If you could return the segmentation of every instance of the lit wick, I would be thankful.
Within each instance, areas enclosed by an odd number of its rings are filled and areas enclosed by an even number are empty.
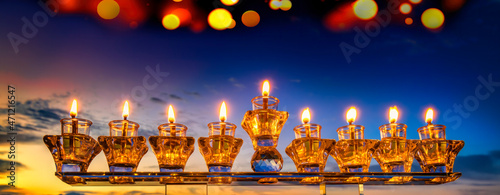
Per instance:
[[[432,123],[434,113],[432,109],[430,108],[429,108],[426,113],[426,119],[425,119],[427,123],[427,125],[429,132],[429,138],[433,139],[433,127],[434,125]]]
[[[122,136],[127,136],[128,126],[128,121],[127,119],[129,115],[129,106],[128,101],[125,101],[123,109],[122,115],[124,119],[123,121],[124,123],[123,122],[122,132]]]
[[[176,136],[176,127],[173,123],[175,122],[175,117],[172,105],[169,105],[168,112],[168,120],[170,124],[169,126],[170,128],[170,135],[174,137]]]
[[[78,134],[78,119],[76,119],[77,113],[77,102],[75,98],[72,103],[71,112],[70,110],[70,115],[72,119],[72,133],[74,134]]]
[[[311,119],[309,108],[306,108],[302,113],[302,122],[303,122],[306,134],[306,137],[309,138],[310,138],[310,124],[308,124],[310,121],[310,117]]]
[[[398,116],[399,114],[396,106],[392,107],[391,106],[389,113],[389,119],[391,130],[390,129],[391,137],[395,137],[396,135],[396,131],[397,131],[396,127],[397,125],[395,124],[398,118]]]
[[[353,125],[354,120],[355,121],[357,113],[355,107],[351,107],[348,111],[346,115],[347,120],[349,128],[350,137],[351,139],[355,139],[355,125]]]
[[[263,109],[268,109],[268,98],[270,90],[270,85],[268,80],[265,80],[263,84],[262,90],[263,102]]]
[[[220,108],[220,112],[219,116],[221,123],[220,122],[221,128],[220,126],[221,131],[220,133],[221,135],[225,135],[226,125],[225,121],[226,119],[226,106],[224,101],[223,101],[221,106]]]

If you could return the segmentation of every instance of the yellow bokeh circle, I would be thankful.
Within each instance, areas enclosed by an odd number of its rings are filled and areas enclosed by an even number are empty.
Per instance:
[[[411,5],[407,3],[402,3],[404,4],[401,4],[400,8],[400,12],[404,14],[406,14],[410,13],[412,9]]]
[[[285,0],[281,1],[281,4],[280,9],[284,11],[287,11],[291,9],[292,5],[291,1],[289,0]]]
[[[229,6],[236,5],[234,4],[238,3],[239,0],[220,0],[224,5]]]
[[[231,23],[232,21],[232,16],[230,12],[225,9],[221,8],[218,8],[211,11],[208,17],[208,22],[211,27],[217,30],[223,30],[227,28]]]
[[[171,14],[167,14],[169,15],[165,15],[162,20],[162,23],[165,28],[169,30],[173,30],[178,28],[180,24],[180,20],[177,15]]]
[[[269,5],[272,10],[276,10],[280,9],[280,8],[282,4],[281,0],[271,0],[269,3]]]
[[[445,18],[443,13],[438,9],[434,8],[430,8],[426,10],[422,13],[421,20],[424,26],[430,29],[436,29],[442,26],[444,22]]]
[[[361,19],[366,20],[373,18],[377,13],[378,11],[378,7],[375,1],[371,0],[357,0],[353,5],[353,9],[356,16]]]
[[[104,0],[100,2],[97,7],[97,12],[100,17],[104,19],[109,19],[107,20],[113,19],[117,17],[120,11],[120,7],[118,3],[113,0]]]

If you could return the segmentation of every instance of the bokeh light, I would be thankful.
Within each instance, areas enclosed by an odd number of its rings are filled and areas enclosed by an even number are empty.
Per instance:
[[[182,0],[172,0],[175,2],[182,2]]]
[[[416,4],[420,3],[422,0],[410,0],[411,3]]]
[[[280,9],[280,8],[282,4],[283,3],[279,0],[271,0],[269,3],[269,5],[272,10],[276,10]]]
[[[411,5],[407,3],[404,3],[400,5],[400,12],[404,14],[406,14],[410,13],[412,9]]]
[[[237,4],[239,0],[221,0],[222,3],[227,6],[231,6],[236,4],[236,2]]]
[[[258,13],[252,10],[248,10],[250,11],[247,11],[243,14],[241,19],[243,24],[248,27],[253,27],[257,25],[260,21],[260,17]]]
[[[169,15],[164,16],[162,22],[163,26],[167,29],[169,30],[173,30],[178,28],[180,24],[180,20],[177,15],[171,14],[167,14]]]
[[[444,22],[445,18],[443,13],[438,9],[434,8],[430,8],[426,10],[422,13],[421,20],[424,26],[430,29],[436,29],[442,26]]]
[[[375,1],[371,0],[357,0],[353,5],[353,9],[356,16],[361,19],[366,20],[373,18],[377,13],[378,11],[378,7]]]
[[[191,13],[186,9],[184,8],[177,8],[170,14],[177,16],[180,22],[180,26],[186,26],[190,24],[192,19]]]
[[[411,18],[406,18],[405,21],[406,24],[409,25],[413,24],[413,19]]]
[[[454,12],[460,10],[463,6],[465,4],[466,0],[444,0],[442,1],[443,9],[446,12]]]
[[[291,1],[289,0],[285,0],[281,1],[281,4],[280,9],[284,11],[287,11],[291,9],[292,5]]]
[[[231,23],[232,21],[232,16],[230,12],[225,9],[221,8],[218,8],[211,11],[208,17],[208,22],[211,27],[217,30],[223,30],[227,28]]]
[[[352,3],[345,3],[333,9],[329,11],[329,12],[325,17],[323,21],[324,26],[328,28],[330,30],[334,32],[345,32],[351,30],[356,24],[359,20],[356,15],[355,15],[353,10]]]
[[[235,27],[236,23],[236,22],[233,18],[230,24],[227,28],[229,29],[233,29]]]
[[[97,7],[97,12],[100,17],[108,20],[113,19],[117,17],[120,11],[120,7],[118,3],[113,0],[104,0],[100,2]]]

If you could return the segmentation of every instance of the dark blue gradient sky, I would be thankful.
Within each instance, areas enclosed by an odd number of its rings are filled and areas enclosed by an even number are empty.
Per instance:
[[[280,109],[290,112],[290,118],[283,129],[278,148],[285,157],[284,149],[293,139],[292,128],[300,123],[300,111],[306,107],[312,110],[312,122],[323,126],[322,137],[337,139],[335,129],[346,124],[345,113],[350,106],[358,107],[357,124],[365,125],[365,138],[380,139],[378,127],[388,121],[388,108],[396,104],[400,111],[400,122],[408,125],[407,138],[418,139],[417,128],[424,125],[424,112],[427,107],[434,107],[438,113],[434,123],[447,125],[447,139],[465,140],[465,146],[459,156],[487,155],[500,149],[497,142],[500,131],[499,111],[500,107],[500,45],[498,14],[500,1],[484,1],[470,1],[458,12],[448,16],[443,29],[439,32],[431,32],[418,25],[408,26],[394,22],[380,31],[360,53],[351,55],[351,63],[347,62],[338,45],[342,42],[353,44],[356,32],[335,33],[326,29],[317,16],[310,16],[304,11],[285,13],[276,17],[272,14],[262,14],[260,24],[253,28],[240,27],[230,31],[216,31],[209,29],[197,34],[185,29],[169,31],[149,22],[133,30],[111,27],[89,15],[73,14],[57,15],[48,21],[27,44],[21,44],[17,55],[6,36],[10,31],[20,35],[23,23],[21,17],[29,17],[42,9],[33,1],[4,1],[0,2],[0,46],[0,80],[2,84],[15,84],[19,89],[19,101],[25,103],[30,100],[49,100],[49,107],[68,111],[71,98],[78,98],[81,103],[81,117],[92,119],[95,124],[92,136],[107,135],[107,121],[120,118],[122,100],[129,99],[133,105],[130,119],[141,124],[145,136],[156,134],[156,127],[166,121],[165,110],[168,103],[176,107],[178,120],[189,125],[188,136],[207,136],[206,124],[218,120],[218,107],[223,99],[228,103],[229,112],[228,121],[238,125],[236,136],[245,138],[245,146],[251,147],[248,136],[240,126],[244,113],[251,108],[250,100],[260,94],[261,81],[268,79],[272,82],[272,95],[280,99]],[[131,90],[136,86],[141,86],[149,66],[154,69],[158,65],[161,72],[168,72],[156,88],[147,91],[143,99],[134,99]],[[60,131],[47,128],[40,134],[56,134]],[[464,113],[460,114],[454,108],[465,104]],[[486,88],[482,80],[495,82]],[[247,160],[244,156],[240,163],[246,168]],[[478,97],[476,91],[479,85],[479,95],[489,97]],[[239,155],[251,155],[252,150]],[[293,164],[286,168],[294,170]]]

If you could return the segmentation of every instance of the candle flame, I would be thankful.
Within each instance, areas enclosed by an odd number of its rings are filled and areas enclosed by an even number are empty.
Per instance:
[[[433,118],[434,114],[434,112],[432,108],[429,108],[426,113],[426,116],[425,121],[428,123],[432,123]]]
[[[175,121],[175,116],[174,111],[172,105],[169,105],[168,110],[168,120],[170,123],[174,123]]]
[[[75,98],[72,103],[71,109],[70,112],[70,116],[74,118],[75,117],[77,116],[77,101]]]
[[[270,85],[268,80],[265,80],[263,84],[262,91],[262,95],[265,96],[269,96],[270,90]]]
[[[309,109],[310,108],[307,108],[303,110],[302,115],[302,120],[303,124],[305,124],[309,122],[310,122],[311,116]]]
[[[220,116],[220,121],[223,122],[226,120],[226,106],[224,101],[223,101],[221,106],[220,109],[220,113],[219,118]]]
[[[129,116],[129,105],[128,101],[125,101],[123,108],[122,115],[125,119],[126,118]]]
[[[356,118],[357,114],[355,107],[351,107],[348,111],[346,115],[347,122],[350,124],[354,122]]]
[[[391,123],[395,123],[397,121],[399,113],[398,114],[398,110],[396,106],[392,107],[391,106],[389,113],[389,122]]]

